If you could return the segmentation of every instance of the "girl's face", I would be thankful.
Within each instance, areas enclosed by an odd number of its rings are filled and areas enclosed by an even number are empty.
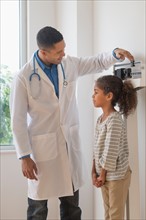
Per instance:
[[[94,94],[92,95],[93,103],[95,107],[104,107],[104,106],[107,102],[107,96],[108,95],[104,94],[104,91],[96,86],[94,88]]]

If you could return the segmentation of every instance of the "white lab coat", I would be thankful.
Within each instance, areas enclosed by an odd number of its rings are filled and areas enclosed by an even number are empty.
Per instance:
[[[59,100],[56,96],[53,85],[46,75],[36,62],[36,68],[41,78],[40,83],[36,76],[33,77],[30,85],[29,77],[33,71],[33,64],[32,59],[19,71],[13,81],[10,99],[11,121],[15,144],[18,158],[30,154],[36,163],[38,170],[38,181],[34,180],[28,180],[28,197],[32,199],[39,200],[47,199],[51,197],[59,197],[73,194],[73,184],[75,192],[83,185],[85,173],[82,158],[79,134],[79,122],[76,98],[76,85],[78,77],[87,74],[100,72],[104,69],[107,69],[117,61],[110,53],[103,53],[97,56],[85,58],[77,58],[68,56],[62,60],[62,62],[68,84],[66,88],[63,87],[63,76],[61,66],[58,64],[59,90]],[[36,99],[32,98],[32,93],[36,95],[38,92],[38,96]],[[27,118],[28,114],[30,118],[29,123]]]

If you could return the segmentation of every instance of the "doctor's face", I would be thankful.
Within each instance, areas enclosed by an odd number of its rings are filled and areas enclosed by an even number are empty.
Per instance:
[[[40,50],[42,60],[46,65],[53,64],[57,64],[61,63],[62,59],[65,55],[64,49],[65,51],[65,45],[66,47],[64,40],[63,40],[59,42],[55,44],[54,43],[54,47],[42,50]]]

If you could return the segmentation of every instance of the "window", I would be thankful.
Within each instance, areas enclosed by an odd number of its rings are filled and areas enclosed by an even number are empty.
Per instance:
[[[10,88],[11,82],[14,74],[20,67],[20,62],[21,64],[20,56],[22,60],[21,51],[21,45],[20,36],[22,36],[21,29],[23,25],[22,22],[21,16],[23,16],[21,8],[23,7],[22,2],[18,0],[16,1],[10,1],[5,0],[0,2],[1,6],[1,53],[0,76],[0,143],[1,149],[10,149],[10,148],[13,144],[12,134],[11,130],[10,121],[9,100]]]

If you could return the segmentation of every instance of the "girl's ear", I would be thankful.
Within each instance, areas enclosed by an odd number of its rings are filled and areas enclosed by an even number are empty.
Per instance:
[[[113,99],[113,93],[111,92],[110,91],[107,95],[107,100],[109,100],[109,101]]]

